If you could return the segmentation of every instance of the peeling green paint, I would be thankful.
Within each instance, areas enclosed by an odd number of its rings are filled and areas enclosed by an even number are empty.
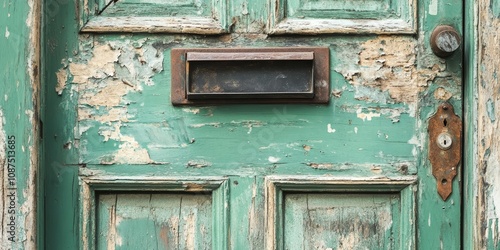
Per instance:
[[[490,99],[488,99],[487,103],[486,103],[488,115],[491,121],[491,122],[495,122],[496,119],[495,106],[494,102]]]
[[[46,244],[51,250],[79,247],[82,231],[78,226],[84,224],[75,212],[82,210],[78,202],[79,178],[109,176],[124,178],[139,176],[179,178],[187,176],[229,176],[229,231],[227,237],[230,249],[263,249],[267,240],[265,228],[266,176],[273,175],[301,177],[354,179],[361,178],[397,179],[419,176],[418,190],[415,194],[417,221],[403,221],[393,218],[394,227],[414,226],[419,236],[416,243],[419,247],[432,249],[437,247],[456,248],[460,247],[460,184],[454,181],[454,192],[448,202],[439,199],[427,159],[426,121],[442,100],[449,100],[461,113],[460,52],[447,61],[434,57],[427,44],[429,32],[439,21],[461,23],[461,2],[453,0],[436,3],[439,18],[425,12],[432,1],[419,1],[420,26],[418,36],[397,35],[381,35],[267,36],[268,8],[262,1],[237,1],[228,3],[232,23],[231,34],[216,36],[178,34],[78,33],[80,25],[74,15],[74,3],[47,2],[60,6],[60,18],[46,19],[44,56],[45,101],[44,130],[46,157],[45,164],[47,221],[56,221],[51,225],[46,224]],[[174,47],[243,47],[329,46],[331,53],[331,102],[327,105],[297,105],[293,104],[265,105],[248,104],[209,106],[174,107],[169,102],[171,69],[170,49]],[[151,220],[133,221],[142,227]]]
[[[496,18],[500,18],[500,1],[496,0],[490,0],[490,9],[494,17],[495,16]]]
[[[38,120],[39,90],[38,71],[39,63],[38,51],[39,5],[37,1],[3,1],[0,5],[0,45],[2,49],[0,63],[0,77],[1,81],[0,92],[0,148],[0,194],[2,195],[0,209],[0,220],[2,224],[0,228],[0,249],[35,249],[37,245],[38,201],[38,185],[39,133]]]

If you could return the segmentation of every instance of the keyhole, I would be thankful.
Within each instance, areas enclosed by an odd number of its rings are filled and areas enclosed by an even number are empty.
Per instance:
[[[450,134],[446,132],[444,132],[438,135],[436,143],[437,143],[439,147],[443,150],[447,150],[452,146],[453,140]]]
[[[446,117],[443,121],[444,127],[448,126],[447,125],[447,121]]]

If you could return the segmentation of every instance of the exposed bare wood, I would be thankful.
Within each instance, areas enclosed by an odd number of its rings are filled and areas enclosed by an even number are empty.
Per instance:
[[[478,103],[477,118],[477,183],[470,183],[476,186],[476,202],[477,206],[476,217],[477,224],[474,226],[478,231],[476,235],[476,243],[475,248],[480,249],[498,249],[500,246],[500,198],[500,153],[500,142],[499,138],[500,116],[500,94],[498,90],[500,83],[500,12],[498,0],[482,0],[477,2],[478,10],[478,51],[477,55],[478,63],[477,71],[478,77],[477,82],[478,94],[477,105]]]
[[[314,52],[296,52],[292,51],[288,52],[233,52],[226,52],[222,51],[218,53],[210,52],[187,52],[187,61],[211,61],[244,60],[314,60]]]
[[[397,244],[399,248],[405,247],[410,247],[415,244],[415,239],[412,235],[415,225],[411,222],[415,220],[414,205],[415,207],[415,198],[414,187],[417,182],[416,176],[401,177],[395,178],[369,178],[363,177],[359,178],[324,176],[267,176],[265,193],[266,197],[266,249],[270,250],[275,249],[282,248],[283,244],[284,212],[284,191],[299,192],[303,195],[312,194],[319,192],[354,192],[358,193],[367,192],[401,192],[401,206],[406,208],[401,208],[402,213],[408,213],[401,216],[404,220],[408,220],[408,224],[404,223],[403,234],[410,236]],[[346,245],[346,250],[354,247],[355,242],[350,243],[353,245]],[[304,240],[300,236],[298,240]],[[384,220],[380,223],[386,223]],[[334,234],[337,232],[329,232]],[[305,230],[298,230],[302,232]]]
[[[183,17],[179,18],[173,17],[105,17],[97,16],[90,19],[81,29],[82,32],[96,32],[100,33],[105,32],[127,32],[150,33],[180,33],[203,34],[221,34],[227,32],[218,21],[210,18],[188,17]]]
[[[324,19],[314,20],[289,20],[285,19],[274,27],[271,27],[269,33],[277,35],[284,34],[302,34],[306,35],[327,34],[335,33],[354,34],[372,33],[375,34],[412,34],[416,33],[416,28],[410,23],[400,20],[364,20],[360,19],[346,20]]]

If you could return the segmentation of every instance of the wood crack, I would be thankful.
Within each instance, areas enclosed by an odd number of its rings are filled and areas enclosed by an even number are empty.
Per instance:
[[[99,11],[98,15],[100,15],[110,6],[112,5],[110,4],[114,4],[120,0],[112,0],[110,1],[109,1],[103,9]]]

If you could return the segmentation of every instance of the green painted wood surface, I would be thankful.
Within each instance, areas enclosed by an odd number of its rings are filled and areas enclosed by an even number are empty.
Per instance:
[[[346,1],[338,1],[324,0],[322,1],[294,0],[284,1],[283,5],[286,6],[286,10],[285,17],[290,18],[319,18],[342,19],[377,19],[398,18],[401,14],[406,15],[409,11],[410,6],[408,1],[390,1],[368,0]]]
[[[221,198],[216,200],[229,209],[227,233],[224,229],[211,233],[224,240],[214,249],[265,249],[269,230],[266,224],[266,191],[269,187],[265,179],[268,175],[287,176],[298,183],[303,178],[337,178],[345,181],[362,179],[367,183],[379,179],[395,180],[419,176],[417,191],[396,191],[409,197],[409,201],[401,200],[402,214],[416,213],[417,220],[410,223],[412,217],[406,214],[399,226],[405,232],[397,239],[416,238],[415,244],[404,247],[424,249],[456,249],[460,247],[460,176],[455,179],[453,195],[443,202],[436,193],[436,186],[427,157],[426,121],[441,101],[450,100],[461,116],[460,53],[445,61],[434,56],[427,43],[432,29],[439,23],[461,23],[461,1],[449,0],[435,4],[433,0],[419,1],[419,32],[415,37],[401,34],[385,35],[358,35],[340,34],[317,36],[269,36],[265,33],[269,14],[268,6],[262,1],[230,1],[227,11],[228,20],[219,21],[232,23],[229,35],[208,36],[179,34],[78,34],[79,20],[74,17],[75,7],[71,1],[64,4],[47,0],[46,12],[53,10],[52,5],[59,4],[59,11],[45,20],[44,74],[45,94],[44,122],[46,187],[46,220],[55,222],[45,226],[46,246],[51,249],[72,249],[79,246],[83,223],[79,215],[79,178],[113,176],[118,179],[136,177],[152,178],[219,177],[228,176],[228,204]],[[248,104],[209,106],[175,107],[170,104],[170,76],[170,49],[174,47],[244,47],[326,46],[330,49],[331,101],[328,105],[262,105]],[[332,206],[337,198],[326,195],[319,198]],[[365,203],[369,192],[361,200],[353,198],[353,202]],[[373,197],[385,196],[383,191],[374,191]],[[354,216],[347,213],[339,218],[351,220]],[[168,203],[160,199],[159,204],[168,208]],[[124,195],[125,202],[135,199]],[[311,196],[320,195],[309,190]],[[345,248],[355,248],[353,243]]]
[[[431,166],[427,158],[427,146],[424,144],[420,151],[422,156],[419,160],[422,171],[418,171],[420,180],[418,195],[419,204],[418,211],[418,231],[419,243],[418,247],[422,249],[429,249],[441,247],[448,249],[457,249],[461,247],[461,230],[460,209],[462,201],[462,196],[461,192],[457,192],[461,187],[462,173],[458,174],[453,183],[453,192],[449,198],[445,201],[433,198],[436,191],[435,179],[431,173]],[[463,5],[462,1],[440,1],[436,2],[430,1],[428,5],[419,5],[419,9],[420,13],[428,13],[420,24],[421,36],[421,49],[428,52],[430,48],[426,46],[432,31],[437,24],[452,24],[462,35],[462,15]],[[429,99],[430,95],[435,95],[435,87],[440,86],[445,86],[450,83],[450,79],[445,79],[441,80],[437,79],[428,91],[423,92],[420,96],[422,100],[430,100],[428,102],[422,102],[420,109],[420,118],[423,122],[434,113],[438,103]],[[457,82],[461,79],[462,67],[461,69],[462,53],[457,53],[446,60],[446,67],[452,72],[456,72]],[[461,85],[454,85],[454,91],[457,91],[449,101],[454,107],[457,114],[462,118],[462,104]],[[419,60],[426,60],[429,56],[425,52],[420,54]],[[427,132],[424,126],[419,131],[424,134]],[[459,170],[462,171],[463,166],[460,162]],[[463,51],[461,47],[459,52]]]
[[[212,249],[212,210],[212,200],[210,195],[198,194],[140,194],[98,194],[97,231],[97,249]]]
[[[38,211],[44,212],[36,205],[41,199],[37,196],[38,182],[39,133],[38,120],[39,90],[38,33],[39,23],[38,16],[39,6],[37,1],[16,1],[6,0],[1,2],[0,7],[0,130],[0,191],[2,195],[0,209],[0,249],[36,249],[38,240],[37,233]]]
[[[77,249],[81,241],[78,236],[80,221],[77,211],[78,211],[78,168],[77,148],[73,146],[76,141],[73,130],[76,124],[76,111],[73,107],[77,106],[76,95],[57,95],[55,88],[57,81],[57,77],[53,69],[63,66],[74,53],[78,53],[77,23],[74,17],[75,13],[68,10],[75,10],[75,3],[71,1],[64,1],[48,0],[43,2],[43,10],[42,39],[43,43],[42,52],[42,79],[43,93],[42,120],[44,124],[43,132],[47,137],[43,140],[44,154],[43,170],[45,186],[44,193],[46,210],[44,216],[45,220],[43,234],[45,242],[44,249]],[[66,91],[77,93],[76,89]]]
[[[481,238],[480,234],[476,228],[478,222],[476,216],[477,211],[476,196],[478,190],[476,178],[477,178],[477,171],[475,167],[467,167],[474,166],[477,161],[477,141],[476,136],[477,126],[477,103],[476,99],[477,87],[477,46],[478,32],[476,28],[475,22],[477,22],[476,1],[465,1],[464,32],[464,98],[464,122],[465,126],[464,135],[464,166],[468,166],[464,168],[464,203],[462,225],[464,249],[473,249],[478,244],[477,240]]]
[[[195,17],[206,16],[210,16],[211,14],[212,1],[209,0],[201,1],[144,1],[146,0],[135,1],[122,0],[111,4],[106,8],[101,9],[99,12],[101,16],[122,16],[126,17],[139,16],[146,16],[150,15],[157,16],[190,16]]]
[[[354,249],[397,249],[403,239],[399,239],[398,234],[401,231],[399,221],[401,206],[398,195],[390,194],[332,194],[314,193],[304,194],[284,193],[284,249],[342,249],[354,246]]]

